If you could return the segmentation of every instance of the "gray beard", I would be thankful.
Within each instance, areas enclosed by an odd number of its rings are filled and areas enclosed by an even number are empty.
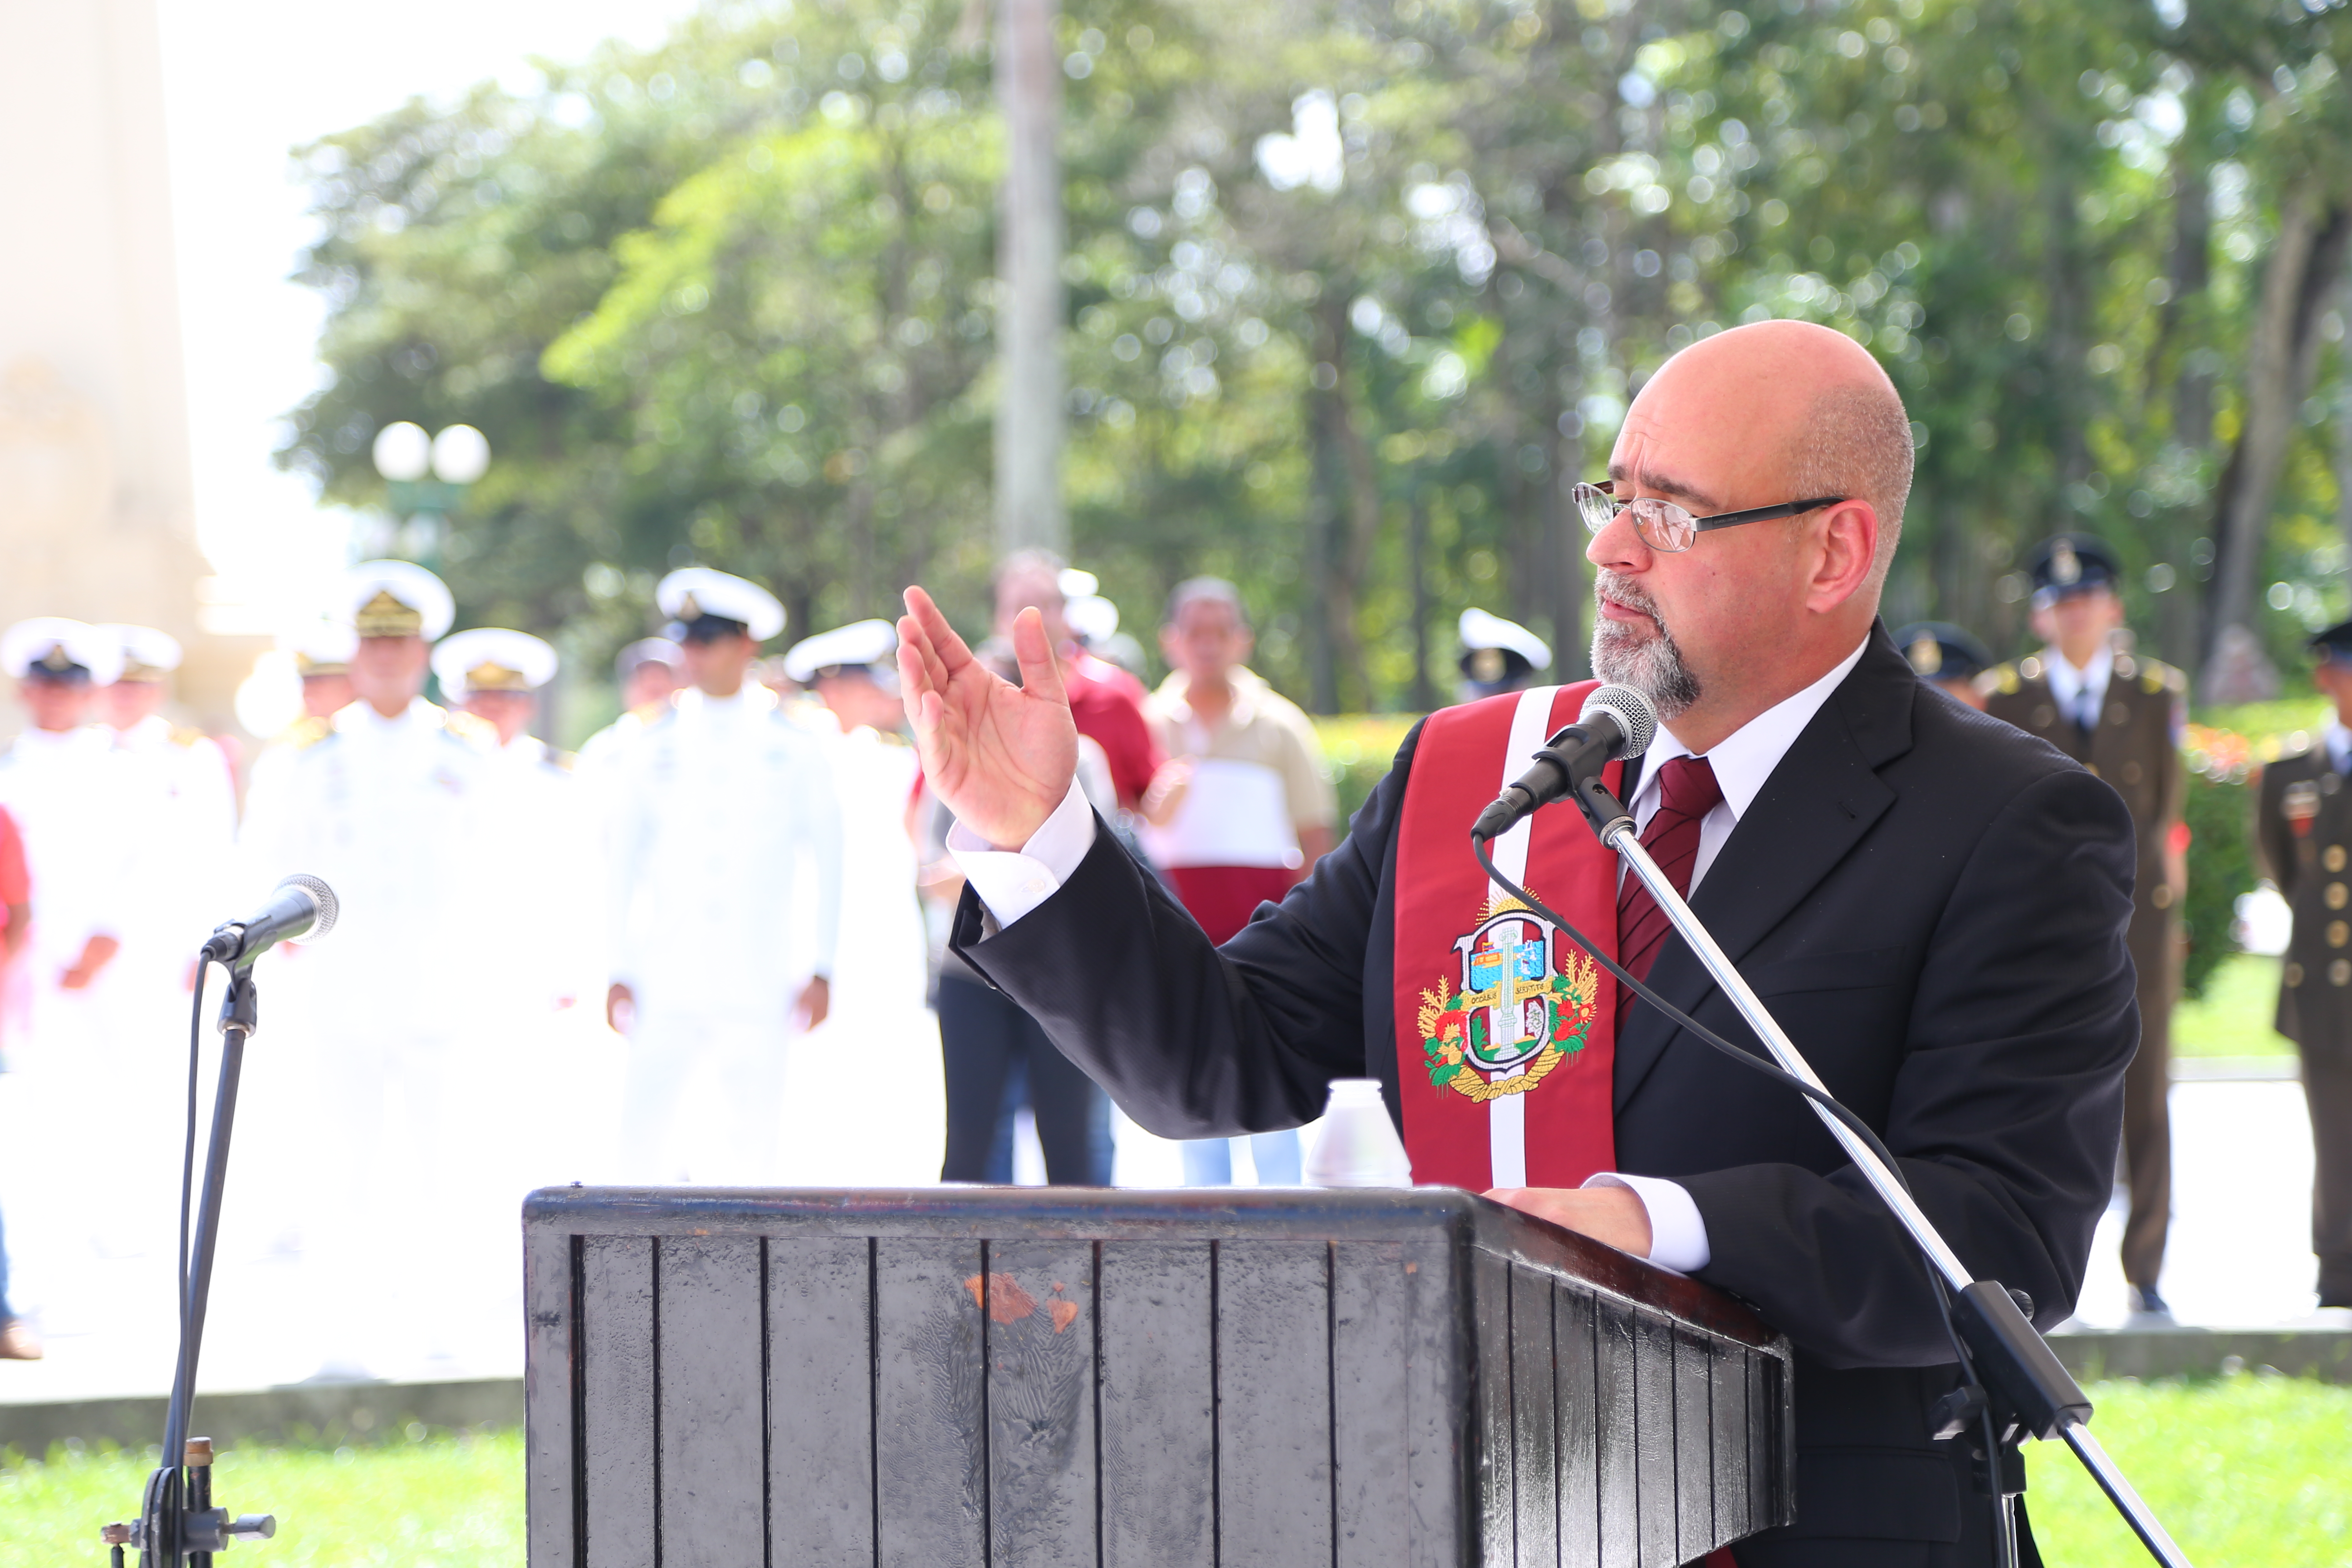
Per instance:
[[[1622,581],[1614,585],[1616,601],[1650,615],[1657,626],[1655,634],[1645,637],[1596,614],[1591,657],[1591,667],[1603,681],[1633,687],[1651,700],[1662,721],[1670,721],[1687,711],[1702,696],[1701,683],[1691,671],[1648,595]]]

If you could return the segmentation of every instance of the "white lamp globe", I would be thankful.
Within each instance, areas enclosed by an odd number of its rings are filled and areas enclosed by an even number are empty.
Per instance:
[[[481,479],[490,462],[490,450],[487,439],[478,429],[464,424],[443,428],[431,443],[431,463],[434,475],[446,483],[469,486]]]
[[[425,478],[431,461],[431,441],[425,431],[416,424],[402,421],[383,427],[375,437],[372,451],[373,464],[380,476],[393,482],[412,482]]]

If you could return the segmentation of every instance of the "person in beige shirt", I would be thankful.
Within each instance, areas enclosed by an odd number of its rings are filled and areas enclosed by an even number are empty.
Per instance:
[[[1181,583],[1173,593],[1160,640],[1172,672],[1146,704],[1146,716],[1167,762],[1143,801],[1143,847],[1213,942],[1223,942],[1241,929],[1262,903],[1277,901],[1336,841],[1338,802],[1316,733],[1305,714],[1246,667],[1255,639],[1240,595],[1230,582],[1203,576]],[[1297,1133],[1286,1130],[1250,1140],[1260,1184],[1294,1184],[1300,1179]],[[1187,1184],[1223,1185],[1232,1182],[1228,1141],[1210,1140],[1185,1145]]]

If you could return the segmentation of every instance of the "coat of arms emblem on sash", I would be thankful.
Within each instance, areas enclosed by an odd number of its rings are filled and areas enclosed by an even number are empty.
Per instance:
[[[1481,1102],[1532,1089],[1565,1058],[1585,1047],[1598,1011],[1599,973],[1594,962],[1513,899],[1498,896],[1490,899],[1475,929],[1454,942],[1460,982],[1442,976],[1436,989],[1422,989],[1418,1022],[1430,1082]]]

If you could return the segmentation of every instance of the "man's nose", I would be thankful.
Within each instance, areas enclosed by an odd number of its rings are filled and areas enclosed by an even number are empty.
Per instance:
[[[1592,535],[1585,553],[1588,561],[1596,566],[1628,573],[1643,572],[1651,564],[1654,552],[1638,533],[1631,509],[1619,509],[1611,521]]]

